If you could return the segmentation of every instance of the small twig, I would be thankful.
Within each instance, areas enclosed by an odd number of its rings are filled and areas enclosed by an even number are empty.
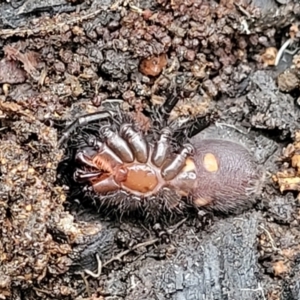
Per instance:
[[[110,10],[112,10],[113,11],[118,9],[121,4],[122,4],[123,0],[117,0],[116,2],[111,5]]]
[[[169,229],[167,231],[168,234],[171,234],[172,233],[184,223],[187,219],[188,218],[185,218],[183,219]]]
[[[221,127],[222,129],[222,125],[223,126],[234,129],[235,130],[245,135],[249,133],[250,129],[250,127],[246,132],[241,129],[237,128],[238,127],[232,124],[223,123],[219,122],[215,122],[215,124],[217,127]]]
[[[43,293],[47,295],[52,295],[53,294],[52,291],[48,291],[44,289],[40,289],[35,287],[33,287],[34,290],[38,292]]]
[[[124,256],[132,251],[137,249],[141,247],[144,247],[155,244],[158,240],[159,242],[159,238],[155,238],[155,239],[150,240],[136,245],[130,249],[124,251],[113,257],[109,260],[103,264],[103,267],[107,266],[109,264],[114,261],[119,260]]]
[[[85,284],[87,295],[88,293],[88,297],[91,297],[91,294],[89,284],[87,280],[87,278],[84,274],[83,272],[81,273],[80,273]]]
[[[257,291],[261,292],[261,293],[263,300],[266,300],[263,289],[260,283],[258,283],[258,288],[256,289],[252,289],[244,288],[246,289],[241,289],[241,291],[246,291],[259,292]]]
[[[28,36],[35,35],[41,32],[46,33],[52,32],[53,31],[57,32],[58,30],[63,28],[66,25],[71,25],[75,23],[79,23],[86,20],[90,19],[94,17],[103,11],[103,7],[91,13],[81,16],[77,16],[68,20],[65,20],[61,22],[56,23],[54,18],[52,19],[53,23],[54,24],[49,24],[50,20],[49,20],[47,25],[43,25],[31,29],[27,28],[8,29],[4,29],[0,30],[0,36],[8,37],[18,35],[26,35]]]
[[[102,104],[105,104],[110,103],[108,104],[115,103],[121,103],[125,101],[121,99],[105,99],[107,100],[103,100]]]
[[[97,273],[87,269],[84,269],[84,271],[85,272],[80,274],[85,282],[87,293],[90,294],[89,292],[89,288],[88,283],[86,279],[88,277],[84,276],[84,273],[88,276],[90,276],[94,278],[99,278],[102,272],[102,267],[104,267],[114,261],[119,260],[124,256],[132,251],[137,249],[141,247],[145,247],[151,245],[155,243],[160,239],[156,238],[136,245],[130,249],[124,251],[113,257],[109,260],[103,264],[102,263],[100,259],[98,254],[96,254],[97,263],[98,263]]]
[[[277,66],[283,55],[283,54],[285,51],[293,41],[293,39],[291,38],[287,40],[281,47],[276,56],[275,62],[274,65]]]
[[[267,235],[270,241],[272,247],[274,251],[282,252],[281,251],[281,249],[277,248],[274,243],[274,239],[272,238],[271,234],[263,225],[259,225],[259,226]]]
[[[94,273],[93,271],[86,269],[84,269],[84,272],[88,275],[89,275],[94,278],[98,278],[101,274],[102,270],[102,263],[99,257],[98,253],[97,252],[96,257],[98,266],[97,273]]]
[[[134,5],[130,4],[129,5],[130,9],[133,11],[139,13],[137,14],[142,14],[143,12],[144,11],[140,8]]]
[[[234,3],[235,5],[240,11],[241,12],[248,18],[250,19],[252,17],[250,13],[240,5],[236,3]]]
[[[192,229],[191,228],[192,238],[196,239],[197,242],[201,243],[200,239],[196,236],[195,231]]]

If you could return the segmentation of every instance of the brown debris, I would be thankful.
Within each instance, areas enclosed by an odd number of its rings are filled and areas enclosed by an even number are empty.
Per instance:
[[[159,56],[155,56],[142,60],[142,61],[140,65],[140,70],[144,75],[155,76],[159,75],[167,64],[167,59],[165,54],[163,54]]]
[[[153,14],[153,12],[151,10],[147,9],[143,11],[142,14],[143,18],[146,20],[150,19]]]
[[[291,70],[288,70],[279,75],[277,80],[279,89],[284,92],[290,92],[294,90],[299,87],[300,80],[299,79],[297,75]]]
[[[12,102],[0,100],[0,111],[3,116],[10,115],[15,115],[24,116],[30,121],[34,121],[35,119],[34,117],[29,110],[14,102]]]
[[[25,72],[20,67],[17,61],[11,61],[6,58],[3,58],[0,62],[0,83],[5,83],[14,84],[21,83],[25,82],[25,81],[27,77]]]
[[[143,111],[144,108],[143,103],[137,101],[135,105],[135,109],[131,114],[133,118],[137,123],[142,131],[146,132],[150,129],[151,123],[151,122],[150,118],[145,116],[142,111]]]
[[[273,47],[268,47],[261,56],[262,62],[267,66],[274,66],[275,64],[277,53],[278,52],[277,48]]]
[[[299,32],[299,24],[295,23],[291,25],[289,32],[290,37],[293,39],[296,37]]]
[[[296,191],[300,192],[300,131],[295,132],[295,141],[287,146],[283,151],[283,155],[282,160],[285,162],[282,166],[280,171],[273,175],[273,181],[278,184],[281,192],[289,191]],[[298,194],[298,199],[300,196],[300,194]]]
[[[22,62],[25,70],[28,74],[33,74],[36,72],[36,68],[38,64],[38,53],[31,51],[29,51],[25,53],[20,52],[20,50],[11,45],[6,45],[3,50],[6,56],[9,60],[13,60]]]
[[[298,69],[300,69],[300,55],[298,54],[294,56],[293,59],[293,65]]]
[[[194,96],[194,97],[190,99],[186,99],[186,101],[179,101],[175,108],[173,110],[170,115],[170,119],[175,119],[181,116],[189,116],[194,117],[199,116],[203,116],[208,113],[211,101],[211,99],[208,95],[204,95],[201,97],[197,95]]]
[[[76,23],[80,23],[85,20],[89,20],[102,12],[103,8],[94,10],[90,13],[83,15],[79,15],[75,13],[70,15],[66,14],[60,14],[52,18],[47,17],[43,17],[35,20],[33,27],[20,28],[14,29],[4,29],[0,30],[0,37],[7,38],[13,36],[25,37],[34,36],[44,35],[47,33],[63,33],[70,29],[68,26]]]
[[[191,71],[194,77],[201,79],[205,78],[207,75],[206,70],[208,66],[208,64],[199,62],[200,61],[195,61],[192,67],[191,66]]]
[[[273,264],[274,274],[276,276],[282,276],[289,272],[289,268],[286,263],[287,262],[282,261],[278,261]]]
[[[63,274],[68,270],[71,263],[69,255],[72,251],[71,244],[80,244],[88,237],[98,233],[102,229],[97,224],[75,223],[74,218],[68,212],[64,212],[63,204],[66,199],[64,190],[60,187],[52,185],[56,178],[56,167],[62,156],[62,151],[57,149],[57,139],[56,130],[46,126],[35,120],[31,124],[24,121],[15,121],[12,130],[18,133],[18,140],[10,135],[3,135],[1,140],[0,155],[0,170],[1,174],[0,191],[0,225],[1,229],[0,256],[1,273],[0,280],[0,294],[6,296],[10,295],[11,283],[18,284],[22,286],[31,285],[33,281],[40,283],[49,274],[56,275]],[[54,241],[53,235],[48,232],[50,228],[55,231],[61,232],[66,236],[67,240],[63,242]],[[11,108],[16,113],[24,110],[17,105],[7,108],[7,112]],[[36,134],[37,139],[30,139],[31,134]],[[38,153],[37,157],[33,159],[33,153]],[[50,153],[44,150],[49,149]]]

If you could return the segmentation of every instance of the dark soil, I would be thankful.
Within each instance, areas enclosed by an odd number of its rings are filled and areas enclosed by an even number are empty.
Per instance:
[[[0,2],[0,11],[0,140],[0,299],[211,299],[227,300],[238,299],[300,300],[300,196],[300,150],[299,111],[300,55],[295,51],[299,45],[300,5],[297,1],[229,0],[152,0],[148,1],[72,0],[12,0]],[[82,205],[79,198],[68,202],[68,187],[57,180],[57,170],[66,153],[57,143],[63,128],[80,115],[116,105],[127,111],[151,111],[154,106],[163,104],[175,91],[179,101],[171,114],[171,118],[203,116],[212,112],[218,112],[217,128],[212,127],[200,134],[205,135],[231,136],[247,144],[267,174],[266,182],[259,201],[246,211],[223,215],[205,211],[187,210],[171,219],[162,217],[155,224],[137,216],[129,218],[111,217],[97,211],[97,207]],[[276,60],[279,49],[289,40],[288,50]]]

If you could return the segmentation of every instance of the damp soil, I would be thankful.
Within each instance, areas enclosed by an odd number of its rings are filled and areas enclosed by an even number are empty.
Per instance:
[[[11,0],[0,3],[0,294],[0,299],[182,299],[217,300],[248,299],[287,300],[300,299],[300,196],[300,172],[299,93],[300,73],[299,34],[300,5],[298,1],[252,0],[229,1],[187,0],[116,1],[106,0],[47,0],[43,1],[23,0]],[[162,217],[154,223],[139,217],[113,217],[103,214],[95,205],[83,205],[79,199],[68,200],[69,188],[57,180],[58,166],[67,153],[58,147],[58,140],[64,127],[80,115],[117,105],[123,110],[140,114],[164,103],[174,92],[179,100],[170,117],[174,119],[183,117],[191,119],[214,112],[218,114],[216,134],[222,135],[230,129],[238,132],[246,138],[258,162],[266,171],[266,181],[260,198],[252,208],[233,214],[218,214],[201,210],[187,210],[170,218]],[[281,51],[283,45],[287,45],[287,51]]]

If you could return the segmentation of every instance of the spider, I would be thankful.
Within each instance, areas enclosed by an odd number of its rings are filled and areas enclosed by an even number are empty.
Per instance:
[[[257,163],[246,145],[236,140],[211,136],[202,138],[201,134],[213,122],[213,115],[198,118],[182,124],[177,120],[169,122],[168,118],[177,101],[176,97],[172,97],[161,106],[150,114],[150,127],[145,128],[132,114],[123,112],[119,110],[105,110],[81,116],[65,129],[59,141],[59,145],[65,147],[68,154],[63,173],[71,178],[71,194],[75,189],[79,191],[84,199],[98,203],[100,210],[111,209],[123,212],[141,212],[145,215],[157,215],[164,211],[181,211],[186,205],[226,212],[231,212],[241,207],[248,207],[260,192],[264,177],[264,173]]]

